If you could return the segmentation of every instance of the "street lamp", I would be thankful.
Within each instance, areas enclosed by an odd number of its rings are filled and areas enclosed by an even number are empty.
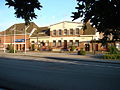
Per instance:
[[[29,24],[27,27],[25,24],[25,55],[26,53],[26,31],[29,27]]]
[[[5,49],[6,49],[5,45],[6,37],[6,31],[4,31],[4,54],[6,52]]]
[[[96,54],[96,39],[94,39],[94,54]]]
[[[14,26],[14,52],[15,54],[16,46],[15,40],[16,36],[15,38],[16,33],[15,35],[16,31],[16,23]]]

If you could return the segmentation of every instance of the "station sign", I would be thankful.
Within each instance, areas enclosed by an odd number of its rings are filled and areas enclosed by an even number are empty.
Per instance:
[[[25,39],[16,39],[15,42],[25,42]]]

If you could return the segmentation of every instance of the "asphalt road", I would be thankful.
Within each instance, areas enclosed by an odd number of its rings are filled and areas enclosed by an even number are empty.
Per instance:
[[[76,64],[73,60],[74,63],[58,62],[48,62],[50,59],[49,58],[39,58],[39,60],[32,60],[9,58],[4,58],[0,57],[0,87],[3,87],[10,90],[120,90],[120,64],[104,63],[95,62],[91,62],[77,61]],[[42,61],[48,59],[48,61]],[[20,58],[25,58],[23,57],[22,57]],[[54,59],[52,59],[52,60],[54,61]]]

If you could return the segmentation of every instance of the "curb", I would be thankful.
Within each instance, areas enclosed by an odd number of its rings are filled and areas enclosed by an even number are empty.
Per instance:
[[[50,59],[54,59],[58,60],[56,59],[61,60],[73,61],[77,62],[75,61],[80,62],[78,61],[86,62],[90,62],[103,63],[107,63],[116,64],[120,64],[120,61],[106,60],[101,60],[103,59],[99,60],[93,60],[92,58],[88,59],[86,59],[80,58],[82,59],[76,58],[72,58],[58,57],[42,57],[45,58]]]
[[[66,56],[68,57],[57,57],[53,56],[55,57],[51,56],[45,56],[31,55],[26,54],[20,53],[22,54],[0,54],[3,56],[9,55],[12,56],[27,56],[36,57],[40,58],[38,57],[42,58],[40,57],[50,59],[63,60],[71,61],[80,62],[78,61],[87,62],[94,62],[98,63],[96,62],[101,63],[107,63],[116,64],[120,64],[120,61],[116,60],[105,60],[101,58],[102,57],[98,55],[94,56],[95,55],[89,56],[85,56],[77,57],[77,58]],[[99,60],[98,61],[98,59],[99,59]]]

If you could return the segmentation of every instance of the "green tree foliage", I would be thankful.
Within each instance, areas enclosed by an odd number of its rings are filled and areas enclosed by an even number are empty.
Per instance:
[[[113,40],[116,41],[120,40],[120,22],[119,24],[120,20],[120,0],[77,0],[77,5],[76,10],[78,11],[74,12],[73,13],[73,20],[77,19],[81,17],[85,17],[83,18],[83,22],[86,24],[89,20],[90,22],[91,24],[92,22],[92,26],[95,26],[99,32],[103,32],[106,35],[112,34],[113,36]]]
[[[39,1],[37,0],[6,0],[6,4],[4,5],[8,5],[10,7],[14,7],[15,11],[15,14],[17,18],[21,18],[25,20],[25,23],[26,25],[30,23],[29,22],[35,18],[37,18],[37,15],[35,13],[35,9],[41,10],[42,7]]]

